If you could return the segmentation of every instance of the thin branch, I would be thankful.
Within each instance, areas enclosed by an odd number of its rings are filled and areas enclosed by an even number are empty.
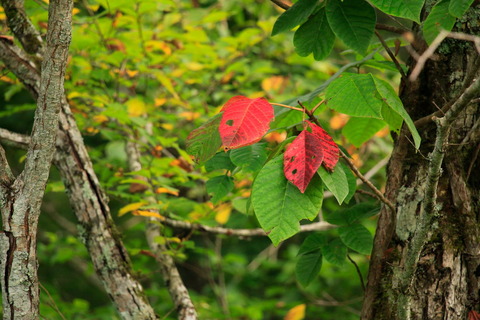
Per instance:
[[[271,103],[269,104],[274,105],[290,109],[300,111],[300,112],[304,112],[304,109],[299,108],[278,103]]]
[[[377,23],[375,26],[375,29],[380,30],[386,31],[402,35],[403,34],[408,32],[412,32],[408,29],[407,29],[400,27],[396,27],[389,25]]]
[[[358,169],[344,152],[340,149],[340,153],[341,157],[345,160],[347,164],[350,168],[360,180],[362,180],[374,193],[378,198],[392,210],[392,212],[396,212],[394,205],[367,179],[362,175]]]
[[[5,144],[8,145],[13,146],[17,148],[23,149],[27,149],[31,139],[30,138],[29,136],[20,134],[1,128],[0,129],[0,141]]]
[[[450,38],[474,42],[476,49],[480,54],[480,37],[475,36],[462,33],[454,32],[450,32],[442,30],[427,49],[418,59],[417,63],[415,67],[410,75],[409,80],[411,81],[415,81],[423,68],[427,60],[431,58],[435,51],[445,38]]]
[[[7,24],[21,44],[26,52],[30,54],[37,54],[42,55],[44,50],[43,41],[40,34],[26,15],[24,5],[24,1],[18,0],[0,0],[7,17]]]
[[[281,0],[271,0],[271,2],[272,2],[281,8],[285,10],[287,10],[291,7],[290,5],[286,3]]]
[[[394,63],[402,78],[402,80],[406,83],[408,83],[408,79],[403,69],[393,53],[391,51],[387,44],[384,40],[382,36],[375,30],[375,33],[377,37],[386,51],[389,56]]]
[[[204,225],[197,224],[184,221],[175,220],[170,218],[165,218],[162,223],[171,227],[189,230],[209,233],[214,234],[221,234],[230,236],[245,237],[265,236],[269,235],[261,228],[251,229],[234,229],[219,227],[212,227]],[[319,231],[328,230],[336,227],[335,226],[323,221],[321,222],[317,222],[300,226],[300,232],[304,232]]]
[[[364,281],[363,276],[359,267],[357,263],[347,254],[347,257],[349,261],[353,264],[359,277],[363,291],[365,291],[365,285]]]
[[[6,156],[5,151],[1,145],[0,146],[0,186],[1,184],[0,190],[7,186],[7,188],[14,182],[15,178],[12,172],[7,159]]]
[[[39,285],[42,290],[44,290],[50,300],[52,304],[52,308],[56,311],[63,320],[67,320],[66,319],[58,307],[53,298],[47,289],[43,286],[41,282],[39,280]]]

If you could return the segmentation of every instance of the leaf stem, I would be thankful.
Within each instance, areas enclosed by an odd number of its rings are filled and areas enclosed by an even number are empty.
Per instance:
[[[285,104],[275,103],[270,102],[271,105],[274,105],[286,108],[289,108],[290,109],[299,111],[304,112],[304,109],[299,108],[286,105]]]

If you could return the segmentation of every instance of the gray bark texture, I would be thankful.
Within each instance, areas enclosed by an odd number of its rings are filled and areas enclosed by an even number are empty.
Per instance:
[[[48,153],[50,159],[55,154],[54,162],[60,171],[68,193],[69,199],[80,225],[80,236],[88,250],[95,269],[105,288],[121,317],[128,320],[143,320],[158,319],[144,294],[142,286],[134,277],[130,259],[113,222],[108,205],[108,200],[98,181],[93,169],[89,156],[62,89],[61,94],[57,96],[57,103],[56,108],[61,110],[59,118],[49,118],[48,127],[53,133],[58,133],[56,154],[54,149],[50,149]],[[5,64],[22,82],[31,93],[33,97],[39,100],[39,106],[43,85],[53,86],[49,81],[40,77],[38,69],[25,52],[4,38],[0,38],[0,58]],[[28,27],[17,27],[12,30],[18,39],[34,37],[36,30]],[[23,11],[23,1],[2,0],[2,5]],[[16,23],[29,24],[28,18],[23,14],[10,13],[17,18]],[[8,170],[0,170],[0,179],[8,181],[9,177]],[[65,5],[58,0],[50,3],[51,10],[56,11],[55,7]],[[12,255],[4,254],[0,259],[4,261],[10,261]],[[39,47],[33,51],[40,55],[43,43],[39,41]],[[43,59],[48,61],[48,37],[47,46]],[[9,238],[3,237],[2,244],[7,245]],[[42,75],[50,69],[42,67]],[[54,27],[57,23],[48,21],[50,26]],[[43,175],[48,174],[48,169],[41,171]],[[39,181],[34,175],[30,181]],[[21,224],[32,229],[31,224]],[[30,239],[31,244],[35,245],[35,239]],[[3,162],[0,151],[0,167]],[[33,35],[27,35],[22,32],[31,32]],[[38,298],[38,287],[35,292]],[[20,273],[26,270],[18,269]],[[4,297],[4,312],[6,301]],[[19,319],[31,319],[19,317]]]
[[[435,58],[427,63],[416,81],[401,84],[400,96],[408,112],[415,121],[422,138],[420,150],[416,151],[404,130],[396,139],[394,149],[387,170],[386,196],[396,206],[396,213],[385,207],[381,212],[376,232],[362,314],[362,320],[420,320],[433,319],[452,320],[467,319],[469,311],[480,309],[479,282],[480,278],[480,163],[479,159],[480,139],[480,107],[477,99],[480,95],[480,57],[473,44],[448,38],[437,50]],[[480,15],[480,7],[471,7],[457,25],[461,27],[460,32],[475,34],[479,32],[477,20]],[[410,71],[415,65],[415,61],[410,61]]]
[[[52,159],[54,154],[58,120],[58,114],[64,94],[64,77],[68,54],[68,50],[71,39],[71,14],[73,6],[73,1],[52,0],[49,12],[49,24],[45,52],[40,79],[40,87],[38,91],[37,107],[24,169],[18,177],[14,178],[8,170],[2,169],[1,203],[2,225],[3,231],[0,236],[0,263],[3,304],[3,319],[37,319],[39,315],[39,295],[37,271],[38,266],[36,254],[36,234],[41,205]],[[9,168],[2,151],[2,168]]]

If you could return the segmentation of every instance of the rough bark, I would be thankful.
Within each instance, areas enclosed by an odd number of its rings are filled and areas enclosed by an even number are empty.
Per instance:
[[[97,273],[120,315],[124,319],[153,319],[157,318],[143,292],[143,288],[133,275],[130,259],[112,220],[110,213],[106,196],[99,184],[83,141],[63,92],[60,98],[60,125],[57,142],[57,150],[54,161],[59,169],[67,189],[70,202],[80,224],[80,235],[88,250]],[[0,39],[0,58],[5,64],[20,80],[36,99],[40,94],[40,84],[49,83],[41,81],[39,73],[34,64],[22,50],[6,39]],[[37,33],[35,30],[27,27],[22,28],[18,27],[12,30],[17,38],[28,38]],[[58,119],[49,124],[50,129],[56,132],[58,127]],[[23,9],[21,1],[16,1],[14,6],[10,2],[10,8]],[[28,18],[21,14],[16,17],[23,17],[16,23],[29,23]],[[40,55],[41,49],[37,48],[36,52]],[[50,8],[54,7],[54,3],[50,2]],[[55,152],[51,150],[49,154],[53,156]],[[4,5],[10,1],[2,0]],[[22,32],[33,34],[28,36]]]
[[[429,61],[416,81],[402,84],[401,98],[407,110],[414,120],[423,118],[438,111],[438,107],[446,106],[449,111],[421,123],[422,146],[417,152],[405,136],[404,130],[396,140],[394,150],[387,171],[388,176],[386,194],[389,200],[396,204],[396,212],[386,209],[382,210],[376,233],[362,315],[362,319],[466,319],[468,312],[479,308],[480,232],[479,220],[480,204],[480,163],[478,159],[480,136],[478,127],[480,107],[475,99],[460,112],[452,117],[452,123],[444,123],[458,101],[463,99],[461,95],[480,75],[478,54],[473,45],[461,41],[447,40],[438,49],[435,61]],[[469,22],[467,17],[479,17],[480,8],[471,8],[462,22],[463,32],[476,34],[479,30],[467,29],[478,24]],[[479,96],[478,90],[475,95],[468,97],[469,101]],[[414,61],[410,61],[410,70],[414,65]],[[440,141],[443,133],[445,140]]]
[[[73,1],[52,0],[49,12],[49,24],[44,61],[43,63],[34,122],[24,170],[15,180],[9,171],[2,168],[1,205],[2,223],[3,231],[0,237],[0,263],[4,319],[37,319],[39,314],[39,296],[37,270],[38,266],[36,254],[36,236],[41,204],[55,148],[55,142],[57,131],[58,116],[64,91],[63,83],[68,54],[68,50],[71,39],[71,13],[73,6]],[[2,148],[2,164],[4,168],[8,168]]]

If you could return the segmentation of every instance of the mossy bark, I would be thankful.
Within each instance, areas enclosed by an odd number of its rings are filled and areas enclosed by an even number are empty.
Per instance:
[[[471,310],[479,311],[480,241],[480,162],[479,158],[480,138],[480,104],[474,100],[454,121],[447,139],[441,173],[436,190],[436,207],[430,212],[425,212],[428,220],[421,220],[426,200],[427,173],[431,164],[430,156],[437,137],[436,123],[432,120],[419,128],[422,138],[421,148],[417,151],[405,136],[406,132],[396,138],[395,147],[387,170],[388,178],[386,192],[387,199],[396,204],[396,213],[383,209],[380,217],[372,257],[362,319],[453,319],[466,319]],[[447,39],[436,52],[435,59],[429,60],[416,82],[402,83],[400,96],[409,114],[416,120],[436,112],[439,108],[455,100],[473,80],[471,76],[479,64],[478,54],[471,43]],[[470,8],[465,18],[458,21],[456,25],[457,31],[478,35],[479,29],[480,6]],[[413,239],[423,233],[426,238],[418,256],[411,256]],[[412,60],[409,67],[413,68],[416,62]]]

